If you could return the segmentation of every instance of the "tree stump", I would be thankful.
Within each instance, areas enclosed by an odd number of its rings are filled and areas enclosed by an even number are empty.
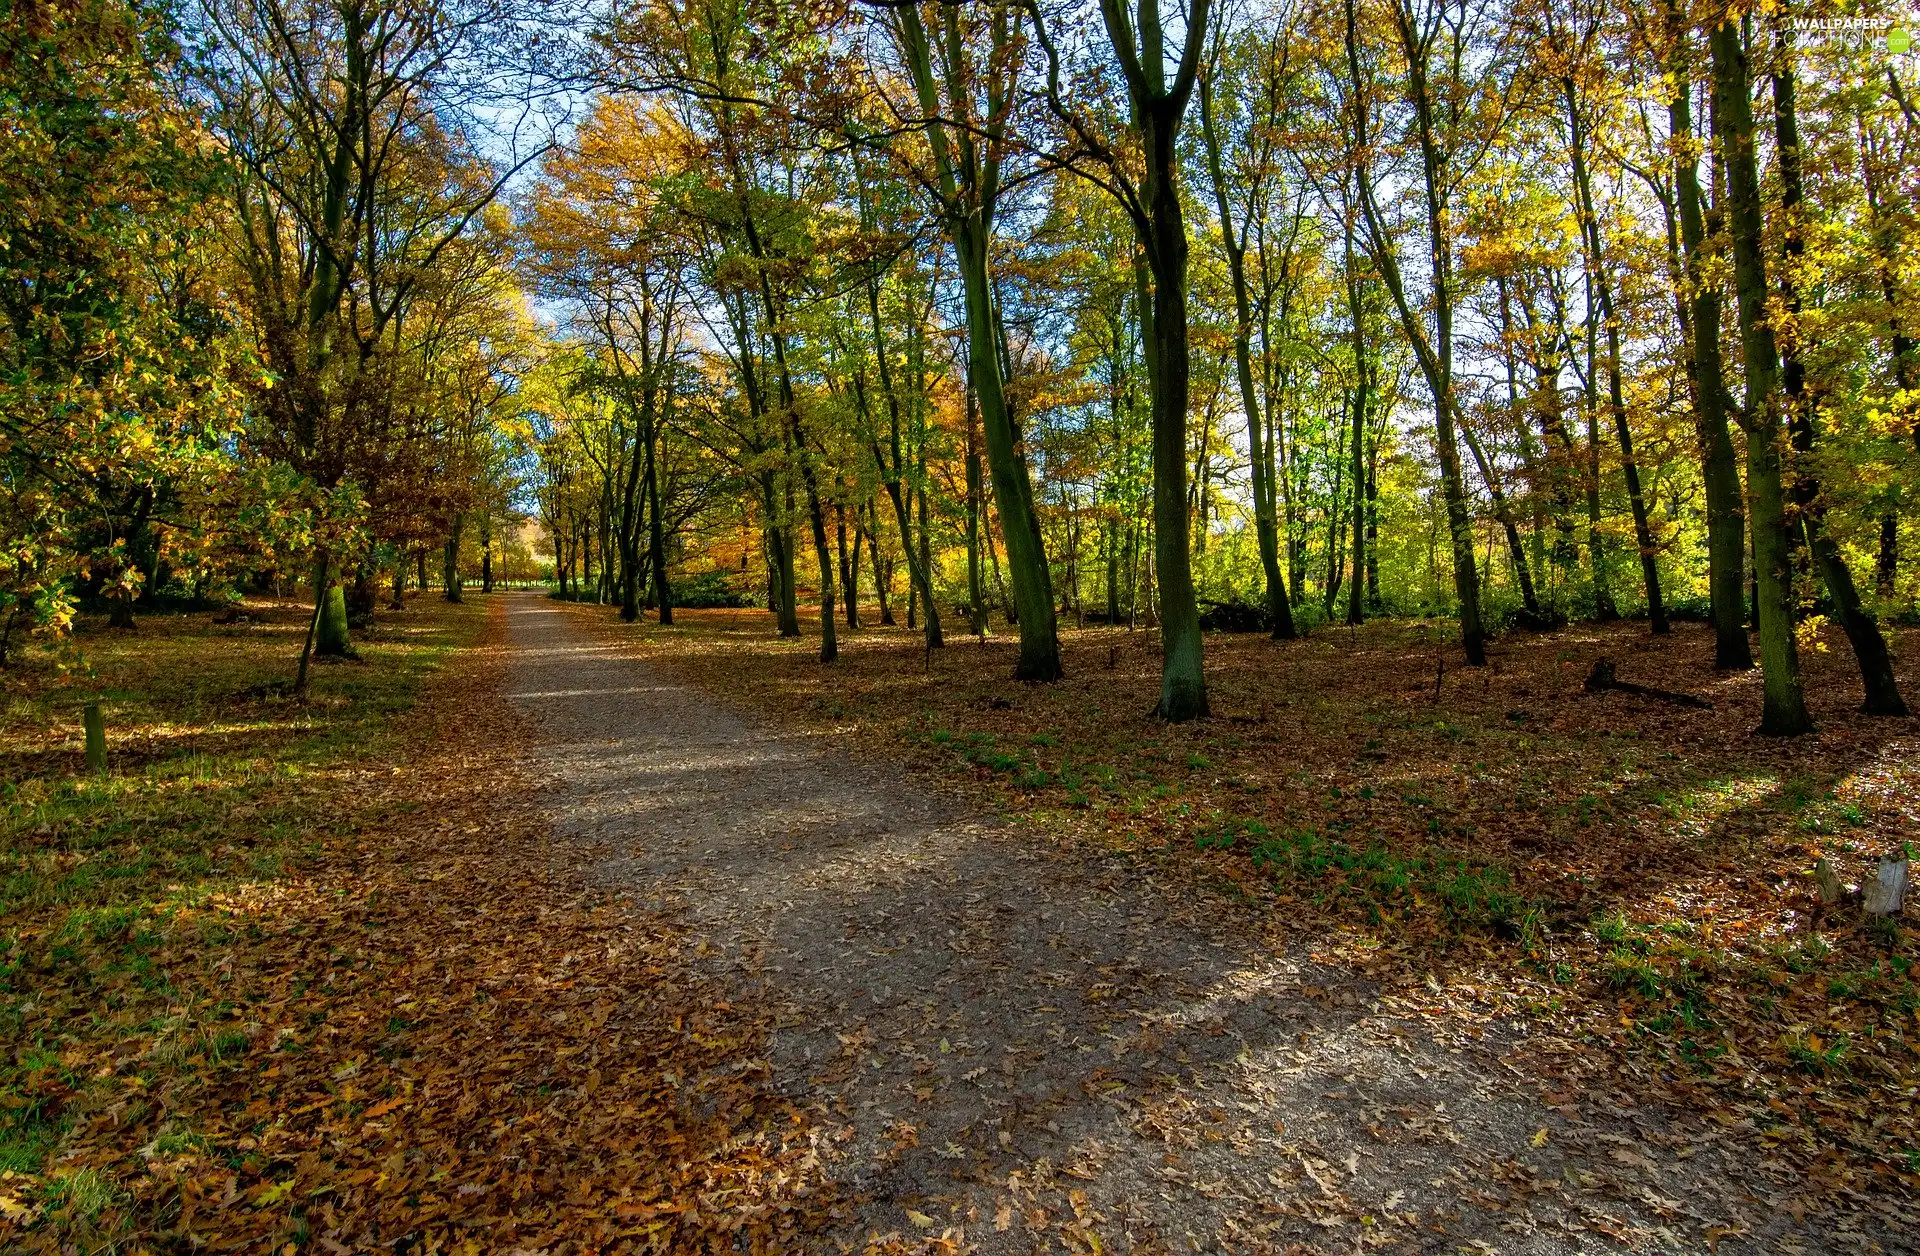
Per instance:
[[[1863,908],[1868,915],[1889,916],[1901,913],[1909,878],[1909,862],[1904,854],[1894,854],[1881,858],[1876,879],[1864,889]]]
[[[1822,904],[1827,907],[1838,905],[1845,896],[1845,887],[1829,859],[1823,857],[1818,862],[1815,869],[1815,878]]]

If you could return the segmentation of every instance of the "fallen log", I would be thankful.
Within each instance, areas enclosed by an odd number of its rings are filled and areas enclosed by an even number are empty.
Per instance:
[[[1618,680],[1615,666],[1610,659],[1601,658],[1596,660],[1584,683],[1585,690],[1590,693],[1612,690],[1673,703],[1679,705],[1700,709],[1712,709],[1712,703],[1691,694]]]

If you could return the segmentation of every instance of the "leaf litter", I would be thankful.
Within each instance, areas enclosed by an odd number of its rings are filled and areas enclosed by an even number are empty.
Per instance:
[[[501,699],[498,601],[479,647],[461,652],[377,752],[303,777],[291,808],[315,828],[315,844],[279,877],[241,886],[127,927],[144,931],[140,964],[131,970],[78,960],[50,914],[13,921],[5,995],[17,1074],[7,1101],[63,1131],[45,1172],[9,1170],[0,1184],[0,1249],[66,1251],[75,1242],[142,1250],[359,1252],[395,1244],[412,1251],[787,1250],[806,1247],[836,1208],[803,1114],[767,1087],[757,1053],[770,1019],[727,998],[682,954],[685,940],[669,923],[584,883],[549,837],[525,763],[523,726]]]
[[[1428,1239],[1450,1210],[1524,1216],[1561,1251],[1579,1234],[1661,1250],[1875,1247],[1910,1224],[1916,1141],[1910,936],[1817,909],[1810,872],[1822,854],[1855,871],[1916,835],[1917,724],[1859,717],[1843,666],[1817,654],[1809,667],[1820,734],[1788,743],[1756,738],[1758,678],[1715,675],[1691,626],[1658,643],[1630,625],[1513,638],[1481,673],[1448,661],[1439,628],[1390,622],[1292,644],[1210,637],[1215,719],[1175,729],[1149,719],[1155,639],[1113,630],[1066,631],[1067,681],[1040,688],[1010,682],[1011,641],[958,642],[929,656],[912,635],[884,629],[853,633],[838,664],[821,670],[807,641],[777,642],[756,612],[691,611],[674,628],[614,626],[579,608],[581,624],[672,680],[718,696],[750,724],[771,712],[782,737],[833,761],[883,764],[889,788],[959,792],[1003,817],[999,861],[980,864],[972,889],[1004,896],[1029,876],[1022,855],[1101,870],[1095,893],[1162,913],[1141,935],[1176,953],[1174,921],[1199,921],[1254,957],[1240,978],[1307,1010],[1305,1063],[1256,1049],[1272,1027],[1240,1035],[1253,1074],[1320,1076],[1319,1113],[1354,1108],[1352,1129],[1376,1143],[1446,1148],[1431,1176],[1351,1201],[1352,1241],[1381,1239],[1408,1200]],[[1264,1130],[1211,1127],[1202,1077],[1125,1089],[1129,1119],[1168,1140],[1245,1147]],[[1242,1200],[1193,1233],[1278,1251],[1307,1232],[1257,1231],[1248,1217],[1283,1205],[1217,1177],[1176,1169],[1190,1197]],[[1599,656],[1621,659],[1618,673],[1712,696],[1712,712],[1582,689]],[[1089,1232],[1164,1233],[1145,1190],[1122,1195]],[[1318,1185],[1294,1155],[1271,1173],[1326,1204],[1344,1171]],[[1040,923],[1053,946],[1117,924],[1101,912],[1089,920]],[[1103,964],[1065,1019],[1091,1013],[1115,988]],[[875,919],[883,928],[932,907],[948,880]],[[1521,1110],[1469,1116],[1463,1096],[1522,1099]],[[1031,1211],[985,1207],[986,1233]],[[1328,1147],[1308,1159],[1339,1168],[1349,1153]],[[1334,1038],[1352,1058],[1329,1072]],[[1040,1205],[1050,1225],[1076,1213]],[[1167,1028],[1139,1018],[1140,1041]],[[1361,1180],[1379,1170],[1362,1150]]]
[[[0,1242],[24,1249],[106,1243],[227,1249],[1084,1251],[1563,1250],[1885,1250],[1907,1217],[1913,1094],[1899,990],[1908,944],[1813,914],[1797,878],[1815,851],[1860,863],[1914,826],[1912,726],[1852,720],[1829,703],[1819,740],[1788,749],[1743,738],[1745,688],[1659,660],[1661,682],[1710,687],[1728,726],[1574,697],[1588,655],[1635,648],[1604,633],[1526,641],[1485,676],[1400,687],[1432,645],[1400,625],[1272,658],[1244,640],[1225,649],[1211,724],[1169,731],[1141,717],[1152,655],[1118,633],[1069,634],[1069,685],[1038,691],[1004,681],[995,643],[927,659],[904,634],[866,633],[827,675],[746,617],[693,613],[680,630],[621,631],[577,609],[543,679],[524,638],[457,655],[384,747],[340,757],[249,800],[262,826],[296,822],[286,865],[127,922],[30,911],[11,922],[3,1012],[19,1030],[6,1097],[16,1129],[59,1130],[57,1155],[0,1170]],[[1535,935],[1501,912],[1500,893],[1542,911]],[[734,701],[724,710],[656,668]]]

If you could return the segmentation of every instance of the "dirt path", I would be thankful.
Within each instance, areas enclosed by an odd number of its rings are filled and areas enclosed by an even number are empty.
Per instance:
[[[616,652],[569,611],[534,595],[510,598],[511,696],[544,730],[543,767],[562,783],[549,800],[565,855],[593,862],[599,877],[683,918],[737,996],[774,1007],[781,1023],[767,1060],[775,1086],[817,1113],[826,1169],[858,1203],[847,1243],[893,1232],[908,1241],[946,1237],[976,1251],[1496,1251],[1516,1253],[1638,1250],[1877,1250],[1840,1219],[1799,1223],[1769,1205],[1775,1185],[1742,1173],[1737,1153],[1631,1108],[1550,1107],[1501,1056],[1500,1029],[1462,1025],[1460,1041],[1441,1041],[1346,976],[1209,923],[1222,907],[1160,885],[1130,861],[1056,849],[880,762],[850,762],[836,746],[744,717]]]

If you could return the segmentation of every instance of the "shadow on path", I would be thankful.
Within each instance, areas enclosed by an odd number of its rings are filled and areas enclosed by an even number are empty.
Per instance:
[[[894,1231],[907,1240],[947,1236],[974,1250],[1313,1251],[1395,1250],[1537,1252],[1724,1249],[1871,1250],[1857,1235],[1804,1233],[1740,1181],[1737,1152],[1626,1106],[1605,1113],[1553,1107],[1499,1056],[1501,1027],[1459,1024],[1457,1041],[1436,1040],[1431,1023],[1397,1014],[1344,971],[1227,931],[1223,905],[1165,886],[1127,860],[1065,849],[908,778],[898,766],[836,755],[834,746],[734,713],[607,646],[572,611],[532,594],[509,600],[510,699],[537,719],[556,835],[607,884],[680,916],[737,996],[773,1006],[781,1023],[768,1058],[774,1085],[818,1114],[826,1169],[859,1201],[849,1243]]]

